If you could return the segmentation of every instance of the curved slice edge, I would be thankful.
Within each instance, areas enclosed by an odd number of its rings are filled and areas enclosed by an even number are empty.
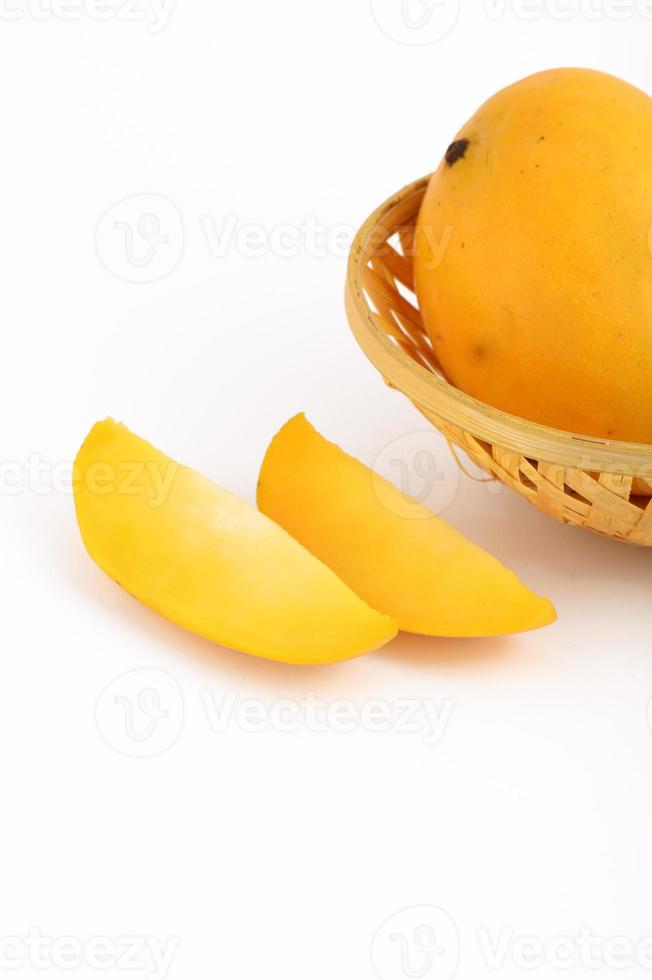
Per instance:
[[[289,420],[273,438],[263,460],[258,483],[257,501],[260,510],[276,521],[330,567],[365,601],[396,619],[401,630],[433,636],[464,637],[495,636],[532,630],[551,624],[557,617],[552,603],[529,590],[513,572],[442,519],[415,501],[410,502],[411,518],[400,516],[405,510],[405,497],[396,487],[327,440],[300,414]]]
[[[397,634],[396,622],[371,608],[318,559],[269,518],[193,470],[179,464],[109,418],[93,427],[80,449],[74,465],[74,499],[79,528],[88,553],[104,572],[140,601],[177,624],[214,642],[268,659],[292,663],[328,663],[355,657],[382,646]]]

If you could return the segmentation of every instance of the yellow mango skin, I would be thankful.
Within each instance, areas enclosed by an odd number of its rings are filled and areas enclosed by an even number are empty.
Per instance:
[[[449,380],[462,390],[491,405],[527,419],[586,435],[652,443],[652,98],[615,77],[585,69],[559,69],[533,75],[501,91],[482,106],[457,135],[454,142],[469,140],[464,155],[448,164],[445,158],[430,180],[417,223],[414,266],[417,298],[431,341]]]
[[[74,472],[76,514],[84,543],[93,560],[128,592],[175,623],[210,640],[264,658],[298,664],[321,664],[354,657],[382,646],[397,633],[396,623],[368,607],[336,575],[270,520],[238,498],[188,468],[178,464],[121,425],[109,420],[96,424],[79,451]]]
[[[271,441],[260,472],[257,499],[260,510],[276,521],[337,573],[358,594],[396,620],[401,630],[434,636],[465,637],[501,635],[534,629],[552,623],[557,616],[551,603],[528,590],[513,573],[482,549],[467,540],[449,524],[415,502],[410,505],[411,518],[397,516],[406,511],[404,494],[321,436],[301,414],[290,420]]]

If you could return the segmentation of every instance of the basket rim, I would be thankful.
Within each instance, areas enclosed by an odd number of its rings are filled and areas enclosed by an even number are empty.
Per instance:
[[[370,241],[373,235],[375,248],[379,243],[379,230],[385,232],[384,241],[392,236],[400,223],[397,218],[414,217],[431,175],[427,175],[407,185],[376,208],[359,228],[353,240],[348,259],[345,295],[346,312],[352,332],[365,355],[380,372],[388,385],[408,396],[419,408],[463,429],[475,437],[524,456],[583,470],[592,469],[625,475],[652,477],[652,444],[590,437],[530,421],[493,407],[467,394],[428,370],[413,359],[397,344],[393,343],[374,321],[374,316],[361,286],[360,271],[367,258]]]

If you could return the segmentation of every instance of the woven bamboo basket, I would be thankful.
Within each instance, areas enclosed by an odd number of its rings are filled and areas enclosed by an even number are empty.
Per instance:
[[[457,446],[492,477],[503,482],[545,513],[563,523],[582,526],[600,534],[634,544],[652,546],[652,445],[591,438],[523,420],[478,401],[448,383],[433,351],[414,296],[412,262],[414,225],[428,181],[427,176],[404,188],[375,211],[358,231],[350,253],[346,289],[346,314],[359,345],[390,386],[406,395],[423,415],[443,433],[451,446]]]

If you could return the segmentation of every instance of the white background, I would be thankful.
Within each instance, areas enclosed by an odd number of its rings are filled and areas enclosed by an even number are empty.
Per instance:
[[[402,396],[389,391],[355,345],[343,313],[346,233],[397,188],[434,168],[460,124],[496,89],[536,70],[565,64],[603,68],[652,91],[650,3],[551,2],[539,5],[462,0],[455,24],[453,4],[401,8],[400,1],[179,0],[162,14],[151,4],[78,8],[5,0],[0,21],[2,330],[2,597],[0,917],[2,968],[21,955],[13,976],[69,976],[60,952],[44,952],[46,975],[25,945],[30,927],[48,940],[139,937],[178,944],[167,977],[300,980],[436,978],[463,977],[528,977],[509,937],[575,938],[585,926],[597,938],[598,974],[575,960],[562,972],[547,960],[534,976],[648,975],[641,962],[622,972],[608,962],[614,936],[632,945],[652,934],[651,871],[652,739],[646,715],[652,688],[652,554],[554,524],[511,493],[459,478],[443,444]],[[302,410],[326,436],[370,464],[391,442],[408,456],[420,439],[437,453],[446,517],[556,602],[560,621],[547,631],[503,640],[458,642],[402,636],[377,654],[327,669],[283,667],[212,646],[160,620],[104,577],[81,548],[64,470],[93,421],[110,415],[253,503],[257,470],[269,438],[290,415]],[[373,731],[360,713],[350,731],[313,723],[301,700],[309,693],[324,706],[348,698],[357,710],[379,699],[395,712],[403,699],[439,708],[448,722],[437,744],[394,720],[389,731]],[[295,731],[279,731],[273,715],[255,732],[234,712],[219,732],[213,712],[230,693],[237,703],[294,701]],[[143,687],[157,692],[168,714],[150,740],[129,739],[125,709]],[[136,233],[131,264],[124,247],[143,211],[156,214],[167,239],[148,263],[148,242]],[[508,945],[498,969],[481,952],[482,929]],[[103,972],[86,962],[76,976],[127,976],[114,957]],[[416,906],[437,906],[441,912],[407,912],[373,935],[392,914]],[[147,734],[148,715],[136,706],[135,730]],[[431,925],[441,952],[428,960]],[[263,239],[254,258],[247,226]],[[128,976],[158,976],[144,963]]]

